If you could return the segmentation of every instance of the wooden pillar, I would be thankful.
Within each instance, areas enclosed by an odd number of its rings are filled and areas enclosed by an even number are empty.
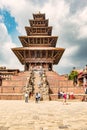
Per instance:
[[[41,37],[40,39],[40,45],[41,43]]]
[[[26,51],[24,51],[24,71],[26,71],[26,60],[25,62],[26,58]]]
[[[34,53],[35,51],[35,58],[37,58],[37,53],[35,49]]]
[[[52,70],[53,68],[53,62],[52,64]]]
[[[36,34],[37,32],[37,27],[36,29]]]
[[[31,54],[29,49],[29,56],[31,59]]]
[[[48,51],[46,51],[46,60],[48,57]]]
[[[26,72],[26,61],[24,64],[24,69]]]
[[[48,38],[48,45],[50,42],[50,38]]]
[[[33,39],[33,45],[34,43],[34,37]]]
[[[53,58],[54,53],[54,49],[52,52],[52,54],[51,58]]]
[[[26,54],[24,49],[24,62],[26,58]]]
[[[42,52],[41,50],[40,57],[41,59],[42,57]]]
[[[29,63],[29,70],[31,71],[32,70],[31,63]]]

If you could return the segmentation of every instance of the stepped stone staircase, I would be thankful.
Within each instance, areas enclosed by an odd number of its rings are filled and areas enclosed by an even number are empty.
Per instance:
[[[34,70],[33,72],[31,72],[29,79],[28,79],[26,87],[27,87],[26,90],[30,96],[29,95],[29,100],[35,100],[35,94],[39,92],[40,92],[39,84],[40,82],[40,77],[38,71],[35,72]]]
[[[35,100],[35,97],[36,93],[40,93],[41,97],[41,99],[45,100],[49,100],[49,88],[47,84],[46,77],[45,73],[41,71],[33,71],[32,73],[34,74],[29,77],[31,77],[29,81],[32,81],[33,79],[33,84],[29,83],[28,86],[28,90],[29,96],[31,92],[32,94],[33,95],[28,97],[31,97],[28,99],[33,100]],[[35,89],[32,89],[33,88]]]
[[[39,86],[40,82],[40,80],[41,80],[38,72],[33,73],[36,75],[34,75],[35,77],[35,83],[34,90],[35,88],[34,93],[38,93],[40,90]]]
[[[27,71],[23,72],[20,72],[16,75],[12,75],[9,80],[3,80],[2,85],[1,87],[0,85],[0,99],[16,100],[20,100],[24,99],[24,94],[27,90],[29,92],[27,93],[33,92],[33,94],[30,98],[30,100],[35,100],[35,94],[38,92],[40,92],[43,98],[43,100],[47,100],[51,99],[52,100],[56,100],[58,97],[58,91],[66,92],[68,93],[73,92],[75,94],[84,94],[84,90],[83,87],[75,87],[73,86],[73,82],[67,79],[67,77],[58,75],[56,72],[52,71],[45,71],[45,73],[41,74],[40,71],[34,71],[33,78],[32,78],[31,71]],[[32,81],[31,83],[31,79],[34,79]]]

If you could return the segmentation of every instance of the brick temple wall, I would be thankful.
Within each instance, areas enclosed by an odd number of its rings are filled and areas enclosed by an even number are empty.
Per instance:
[[[50,91],[50,98],[51,100],[55,100],[58,99],[58,91],[60,91],[64,92],[69,93],[69,94],[73,92],[74,96],[75,94],[77,99],[78,98],[81,97],[76,95],[83,94],[84,94],[84,90],[83,87],[77,87],[73,86],[73,81],[69,80],[64,76],[61,76],[56,73],[57,72],[52,71],[48,71],[46,72],[48,83],[49,81]]]
[[[7,100],[20,100],[24,99],[23,93],[23,89],[26,84],[27,81],[27,77],[29,77],[29,72],[22,72],[18,73],[18,75],[14,75],[10,77],[12,78],[8,80],[3,80],[2,85],[1,87],[0,85],[0,99]]]

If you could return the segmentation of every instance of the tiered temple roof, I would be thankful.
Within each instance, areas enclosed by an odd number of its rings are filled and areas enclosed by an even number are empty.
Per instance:
[[[20,62],[24,65],[25,65],[25,70],[31,70],[29,69],[35,66],[40,66],[48,70],[50,69],[52,70],[53,63],[54,64],[58,64],[59,60],[60,60],[63,53],[65,49],[63,48],[56,48],[56,45],[58,37],[56,36],[51,36],[52,32],[52,26],[48,26],[48,21],[49,20],[45,19],[45,14],[37,13],[39,14],[33,14],[33,19],[29,20],[30,24],[30,27],[26,26],[25,28],[27,35],[28,36],[19,36],[19,38],[21,42],[23,47],[16,48],[12,48],[13,51],[18,58]]]

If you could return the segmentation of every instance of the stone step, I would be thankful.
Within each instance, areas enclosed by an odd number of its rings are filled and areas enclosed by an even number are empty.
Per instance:
[[[39,87],[40,77],[38,73],[35,73],[35,84],[34,88],[35,88],[34,92],[36,93],[39,92]]]
[[[4,80],[2,84],[2,86],[22,86],[26,85],[26,80],[16,80],[18,81],[12,80]]]
[[[23,86],[1,86],[0,89],[0,93],[23,93]]]
[[[0,100],[23,100],[24,99],[24,95],[23,94],[15,93],[17,94],[13,93],[15,94],[11,93],[0,93]]]

